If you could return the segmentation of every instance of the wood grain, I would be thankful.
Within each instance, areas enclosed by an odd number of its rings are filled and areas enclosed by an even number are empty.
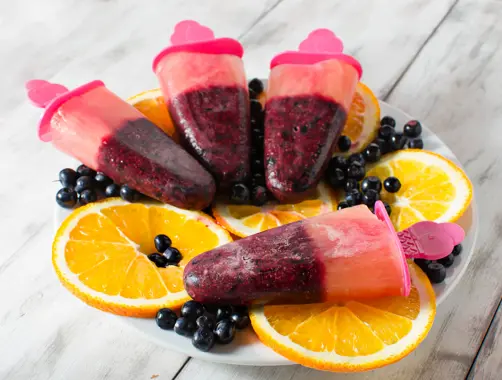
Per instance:
[[[417,0],[402,2],[387,0],[369,0],[351,1],[337,0],[316,2],[314,7],[312,0],[288,0],[282,2],[247,34],[242,39],[245,49],[246,70],[251,77],[268,72],[270,59],[276,54],[285,50],[294,50],[303,39],[314,29],[323,27],[331,29],[343,40],[346,52],[355,56],[361,63],[364,71],[362,80],[372,88],[380,98],[386,95],[404,71],[415,58],[417,53],[443,18],[455,3],[455,0]]]
[[[499,303],[499,306],[488,331],[483,340],[481,348],[475,361],[472,366],[467,379],[471,380],[478,379],[497,379],[501,377],[502,371],[502,303]]]

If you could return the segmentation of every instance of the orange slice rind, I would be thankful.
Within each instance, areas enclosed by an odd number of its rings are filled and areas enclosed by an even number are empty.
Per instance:
[[[160,89],[152,89],[135,95],[127,99],[127,102],[134,106],[137,109],[148,119],[156,125],[176,141],[178,142],[178,136]]]
[[[215,218],[219,224],[235,235],[240,237],[244,237],[286,224],[336,210],[337,205],[336,201],[336,197],[327,184],[320,183],[317,188],[316,194],[311,198],[295,204],[279,204],[276,202],[271,202],[259,207],[251,205],[235,205],[226,203],[219,201],[214,204],[212,211]]]
[[[406,149],[383,157],[379,162],[369,167],[367,175],[380,177],[382,183],[389,176],[397,177],[401,183],[401,188],[397,193],[391,194],[382,189],[381,198],[389,204],[392,210],[390,217],[395,227],[399,231],[403,230],[418,222],[426,220],[438,222],[454,222],[460,218],[470,204],[473,192],[472,185],[463,170],[454,163],[440,155],[429,151],[422,150]]]
[[[359,372],[378,368],[396,362],[414,350],[426,336],[432,326],[436,310],[434,291],[426,275],[414,264],[410,262],[410,273],[412,280],[412,291],[409,297],[391,297],[363,302],[352,301],[335,304],[288,305],[255,306],[249,311],[253,328],[261,341],[281,355],[292,361],[312,368],[337,372]]]
[[[154,203],[128,203],[118,198],[112,198],[91,204],[75,210],[63,223],[58,230],[53,243],[52,256],[53,265],[60,280],[73,294],[91,306],[120,315],[139,317],[153,317],[161,307],[177,308],[190,299],[183,286],[183,269],[190,259],[203,252],[232,241],[228,232],[216,224],[212,218],[201,212],[180,209],[166,204]],[[183,256],[179,266],[157,267],[146,256],[155,251],[153,237],[162,233],[167,235],[173,240],[173,246],[179,249]]]

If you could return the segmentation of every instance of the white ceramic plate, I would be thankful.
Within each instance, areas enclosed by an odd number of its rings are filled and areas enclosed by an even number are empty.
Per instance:
[[[171,331],[165,331],[158,328],[153,319],[142,319],[126,317],[114,317],[118,320],[131,326],[142,333],[150,340],[171,350],[180,352],[193,357],[213,362],[241,365],[274,366],[294,364],[262,344],[257,338],[250,328],[247,332],[239,332],[234,342],[226,346],[218,346],[209,353],[201,352],[193,347],[190,340],[180,336]],[[434,286],[438,305],[442,303],[455,287],[463,275],[472,256],[478,232],[478,212],[474,196],[471,205],[467,211],[458,222],[466,230],[466,237],[463,243],[463,253],[457,257],[453,266],[447,269],[447,277],[443,284]],[[434,151],[450,159],[455,162],[459,163],[452,151],[432,132],[423,125],[423,137],[425,149]],[[395,118],[398,126],[402,126],[409,120],[414,119],[397,108],[380,101],[382,115],[389,115]],[[55,205],[55,228],[59,226],[70,212]]]

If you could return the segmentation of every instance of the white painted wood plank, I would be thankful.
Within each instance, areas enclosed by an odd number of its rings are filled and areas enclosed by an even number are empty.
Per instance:
[[[347,1],[341,0],[324,1],[298,0],[288,0],[281,3],[241,40],[246,49],[245,55],[246,69],[250,76],[255,76],[268,73],[270,60],[278,52],[297,49],[298,45],[313,29],[325,27],[331,29],[344,41],[345,51],[360,60],[364,71],[362,80],[367,84],[381,97],[387,94],[403,71],[410,63],[436,26],[455,2],[455,0],[414,0],[410,1],[374,0]]]
[[[498,200],[502,180],[500,154],[502,147],[502,137],[499,131],[502,120],[500,101],[502,94],[502,78],[499,73],[502,62],[502,27],[499,21],[502,15],[502,2],[490,0],[479,1],[461,0],[441,27],[391,96],[389,101],[414,115],[420,115],[450,146],[464,164],[468,175],[473,180],[480,209],[480,232],[477,252],[460,285],[440,310],[435,329],[439,334],[429,336],[426,343],[430,350],[418,352],[420,362],[435,364],[411,368],[417,379],[437,378],[438,374],[452,378],[460,378],[466,375],[501,298],[502,284],[499,277],[502,270],[501,254],[502,214]],[[500,374],[490,369],[482,379],[500,379]],[[498,347],[498,358],[502,358],[502,347]]]
[[[498,307],[497,312],[483,341],[483,343],[474,364],[469,373],[468,380],[485,379],[500,379],[502,372],[502,302]]]

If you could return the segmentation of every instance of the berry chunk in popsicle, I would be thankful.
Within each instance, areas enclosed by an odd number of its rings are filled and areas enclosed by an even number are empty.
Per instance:
[[[200,164],[166,134],[142,115],[139,111],[107,89],[101,81],[93,81],[71,91],[60,85],[53,84],[42,80],[33,80],[26,84],[29,99],[37,106],[46,108],[39,123],[38,133],[41,140],[46,142],[51,141],[56,148],[79,160],[90,168],[104,173],[118,183],[127,185],[154,199],[180,207],[186,208],[201,209],[208,206],[214,197],[215,185],[213,178]]]
[[[392,296],[408,296],[411,287],[406,257],[437,259],[448,255],[456,244],[464,238],[464,232],[458,225],[449,223],[439,224],[431,222],[421,223],[405,231],[406,237],[396,233],[380,200],[375,205],[376,215],[363,205],[353,207],[288,224],[221,246],[196,257],[184,269],[184,284],[189,295],[201,303],[242,304],[267,301],[291,303],[302,302],[331,302]],[[404,251],[402,242],[412,252]]]
[[[280,54],[272,59],[267,92],[264,148],[267,186],[277,199],[284,202],[297,202],[307,196],[317,185],[328,162],[345,123],[356,85],[361,75],[361,66],[354,58],[342,53],[343,43],[329,29],[318,29],[309,34],[308,38],[301,43],[298,51],[288,51]]]
[[[250,145],[249,98],[242,59],[243,51],[241,44],[237,41],[229,38],[215,38],[212,30],[193,21],[187,20],[177,24],[171,39],[171,45],[158,54],[154,60],[153,69],[158,78],[163,95],[173,120],[181,137],[181,142],[190,153],[198,159],[200,163],[213,174],[219,187],[227,190],[232,184],[246,181],[250,175]]]

